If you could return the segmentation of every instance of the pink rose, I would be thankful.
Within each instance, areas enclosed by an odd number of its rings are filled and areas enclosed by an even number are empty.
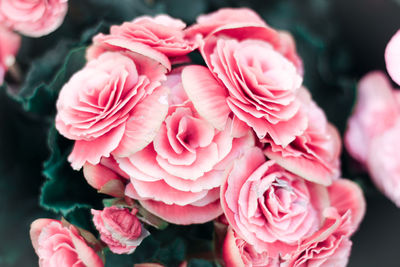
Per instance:
[[[39,257],[39,265],[42,267],[67,266],[92,267],[100,267],[104,266],[103,262],[93,249],[89,247],[85,241],[80,235],[78,230],[74,226],[64,227],[60,221],[49,219],[36,219],[31,226],[30,233],[31,241],[36,253]]]
[[[227,174],[227,178],[221,189],[221,203],[225,214],[230,224],[238,235],[252,245],[259,252],[268,250],[271,257],[276,257],[278,253],[283,253],[285,244],[293,245],[303,238],[309,236],[317,230],[321,221],[322,210],[329,205],[328,193],[325,187],[307,181],[287,171],[271,160],[267,162],[260,148],[251,148],[239,159],[235,162],[232,168]]]
[[[338,266],[346,266],[349,258],[352,243],[350,237],[358,227],[365,213],[365,201],[363,197],[361,189],[354,183],[348,180],[343,179],[339,179],[332,184],[329,188],[329,194],[332,207],[325,209],[323,214],[325,218],[320,229],[311,236],[302,241],[298,246],[287,258],[288,260],[284,266],[292,267],[311,266],[321,267]]]
[[[166,89],[159,86],[164,74],[155,66],[153,61],[137,54],[107,52],[94,59],[89,61],[85,67],[73,75],[69,82],[65,84],[60,93],[57,103],[56,129],[68,139],[75,140],[75,145],[68,159],[74,169],[80,169],[85,163],[96,164],[100,162],[101,157],[108,157],[111,153],[120,156],[125,156],[140,150],[152,141],[166,114],[168,107],[166,99],[168,93]]]
[[[170,88],[169,100],[170,105],[167,116],[153,142],[142,150],[128,157],[116,158],[120,165],[121,169],[129,175],[131,183],[126,187],[126,195],[140,201],[143,207],[167,221],[177,224],[203,223],[211,220],[222,214],[219,199],[219,189],[224,177],[224,172],[228,165],[245,149],[254,145],[254,137],[248,130],[241,138],[235,138],[231,135],[232,127],[232,119],[227,119],[226,127],[221,130],[215,128],[199,114],[195,106],[187,99],[186,92],[187,88],[193,86],[194,80],[181,80],[181,71],[179,70],[169,75],[163,86]],[[213,80],[212,76],[208,73],[208,78]]]
[[[345,143],[347,151],[368,170],[373,181],[381,191],[400,208],[400,179],[399,174],[400,166],[397,160],[400,156],[400,142],[398,142],[398,137],[400,133],[400,95],[398,91],[393,89],[386,75],[377,71],[368,74],[360,80],[358,87],[358,97],[354,111],[348,122],[348,126],[345,136]]]
[[[102,210],[91,210],[93,217],[93,221],[97,230],[99,231],[101,240],[107,244],[107,245],[113,253],[122,254],[131,254],[150,233],[145,229],[136,216],[136,210],[128,211],[130,209],[113,206],[111,207],[107,207]]]
[[[231,111],[238,119],[252,128],[260,139],[265,138],[268,134],[276,144],[285,146],[294,140],[295,136],[300,135],[307,126],[307,119],[300,111],[300,103],[296,96],[302,82],[302,64],[295,50],[294,42],[288,34],[280,33],[269,27],[258,24],[244,23],[236,23],[219,28],[205,38],[204,44],[199,48],[210,70],[223,88],[216,90],[214,84],[208,84],[209,88],[202,90],[194,85],[190,90],[197,90],[194,98],[193,93],[187,93],[196,107],[200,101],[204,103],[210,108],[200,114],[210,121],[228,116]],[[196,77],[196,82],[200,83],[203,77]],[[217,98],[225,101],[214,102]]]
[[[31,37],[40,37],[49,34],[58,28],[62,23],[67,12],[68,6],[67,0],[0,0],[0,21],[12,29],[19,32],[24,35]]]
[[[200,34],[206,36],[212,32],[219,27],[235,23],[246,23],[253,24],[266,25],[260,16],[252,10],[247,8],[223,8],[211,13],[198,16],[196,21],[197,23],[187,29],[186,32],[187,36],[193,38],[196,34]]]
[[[302,135],[296,137],[289,145],[285,147],[275,144],[271,138],[267,138],[263,141],[267,143],[264,152],[268,158],[272,159],[282,166],[286,169],[310,181],[326,185],[331,184],[333,179],[339,178],[340,172],[340,159],[341,143],[339,133],[333,125],[329,124],[324,113],[311,98],[310,93],[303,87],[300,92],[299,97],[302,103],[302,107],[307,115],[308,119],[308,125],[305,131]]]
[[[250,148],[242,157],[235,161],[234,165],[227,174],[227,178],[221,189],[221,204],[229,223],[238,235],[248,243],[258,252],[268,251],[268,255],[274,258],[280,255],[285,258],[299,249],[298,244],[315,234],[320,228],[325,219],[325,213],[327,209],[334,208],[337,213],[342,214],[349,213],[351,217],[351,234],[357,228],[365,212],[365,202],[360,189],[354,183],[342,179],[336,180],[329,188],[305,180],[287,171],[271,160],[267,162],[260,148]]]
[[[120,169],[118,164],[112,156],[107,158],[102,157],[99,164],[94,165],[86,162],[83,167],[83,173],[85,178],[89,185],[96,189],[100,192],[116,197],[124,197],[125,184],[129,179],[128,175]]]
[[[398,30],[394,36],[391,39],[387,45],[385,52],[385,58],[387,70],[392,79],[399,85],[400,85],[400,30]]]
[[[226,235],[223,246],[223,256],[224,262],[226,266],[243,267],[279,267],[279,259],[269,257],[267,251],[259,253],[248,243],[239,237],[237,235],[231,227],[228,228]]]
[[[171,66],[170,58],[186,55],[195,49],[195,46],[186,39],[183,30],[187,25],[180,20],[172,18],[166,15],[159,15],[153,18],[146,16],[140,17],[130,22],[126,22],[118,26],[111,26],[110,33],[106,35],[101,33],[97,35],[93,38],[93,45],[88,49],[87,56],[89,59],[95,57],[104,50],[119,51],[129,51],[142,54],[160,63],[169,70]]]
[[[15,62],[15,55],[16,55],[18,51],[20,46],[21,40],[20,36],[14,33],[6,28],[2,26],[0,26],[0,85],[3,83],[5,74],[7,72],[8,68],[12,66]]]

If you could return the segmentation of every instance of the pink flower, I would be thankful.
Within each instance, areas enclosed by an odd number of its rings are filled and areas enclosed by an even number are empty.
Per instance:
[[[12,29],[19,32],[24,35],[32,37],[40,37],[49,34],[58,28],[62,23],[67,12],[68,6],[67,0],[0,0],[0,21]]]
[[[118,51],[129,51],[142,54],[160,63],[169,70],[171,66],[170,58],[186,55],[195,49],[195,46],[186,39],[183,30],[187,25],[180,20],[172,18],[166,15],[159,15],[153,18],[146,16],[140,17],[130,22],[126,22],[118,26],[112,26],[110,30],[110,34],[106,35],[100,33],[93,38],[93,45],[88,49],[87,56],[90,59],[96,57],[105,50]]]
[[[227,174],[227,178],[221,189],[221,204],[229,223],[238,235],[253,247],[259,253],[268,250],[268,256],[274,258],[280,255],[284,258],[299,249],[298,244],[305,240],[320,230],[320,226],[324,221],[326,209],[334,208],[339,214],[350,213],[352,233],[357,228],[365,211],[365,202],[360,189],[352,182],[341,179],[337,180],[328,188],[305,180],[287,171],[271,160],[267,161],[259,148],[251,148],[240,158],[236,161],[231,169]]]
[[[104,266],[102,261],[98,255],[87,244],[80,235],[78,230],[74,226],[64,227],[60,221],[49,219],[36,219],[31,226],[30,233],[31,241],[36,253],[39,257],[39,265],[42,267],[67,266],[88,267],[100,267]]]
[[[239,237],[230,226],[228,228],[225,239],[223,245],[223,256],[224,262],[226,266],[245,267],[279,267],[279,259],[269,257],[267,251],[259,253],[248,243]]]
[[[140,150],[152,141],[166,114],[168,106],[166,100],[168,92],[165,88],[159,86],[164,75],[152,60],[137,54],[107,52],[101,55],[96,59],[89,61],[83,69],[73,75],[69,82],[61,90],[57,103],[56,127],[60,133],[69,139],[76,140],[73,151],[68,158],[74,169],[80,169],[86,161],[94,165],[100,162],[101,157],[108,157],[112,153],[119,156],[125,156]]]
[[[235,23],[246,23],[253,24],[266,25],[259,15],[252,10],[247,8],[222,8],[218,10],[209,14],[199,15],[196,21],[197,23],[187,29],[186,32],[187,36],[193,38],[196,34],[200,34],[206,36],[212,32],[219,27],[224,26]]]
[[[400,30],[398,30],[394,36],[391,39],[387,45],[385,52],[385,58],[387,70],[392,79],[399,85],[400,85]]]
[[[181,71],[178,70],[169,75],[164,85],[170,89],[169,101],[170,105],[167,116],[153,142],[142,150],[128,157],[117,158],[121,169],[129,175],[131,183],[126,187],[126,195],[139,200],[143,207],[167,221],[177,224],[203,223],[212,220],[222,213],[219,200],[219,190],[224,178],[224,172],[228,165],[245,149],[254,145],[254,136],[248,131],[239,138],[233,138],[231,133],[233,124],[231,119],[227,119],[226,127],[221,130],[215,128],[201,116],[195,106],[187,99],[186,92],[189,86],[203,86],[194,81],[181,79]],[[202,79],[213,79],[210,73],[202,75]]]
[[[285,147],[275,144],[271,138],[267,138],[262,141],[267,142],[264,152],[269,158],[274,160],[286,169],[310,181],[326,185],[331,184],[333,179],[339,178],[340,172],[340,158],[341,144],[340,137],[337,130],[333,125],[329,124],[324,113],[311,98],[310,93],[303,87],[300,92],[299,97],[302,103],[302,108],[308,116],[308,125],[305,131],[302,135],[296,137],[289,145]]]
[[[16,55],[18,51],[20,46],[21,40],[20,36],[14,33],[6,28],[2,26],[0,26],[0,85],[3,83],[5,74],[7,72],[8,68],[12,66],[15,62],[15,55]]]
[[[352,243],[350,237],[358,227],[365,213],[365,201],[363,197],[361,189],[354,183],[348,180],[343,179],[339,179],[332,184],[329,188],[329,194],[332,207],[324,210],[323,214],[325,219],[320,229],[311,236],[302,241],[294,251],[287,257],[288,259],[284,266],[292,267],[311,266],[321,267],[324,266],[346,266],[349,258]]]
[[[387,77],[383,73],[376,71],[368,74],[360,80],[358,88],[358,97],[354,111],[348,122],[348,127],[345,136],[345,143],[347,151],[368,170],[373,181],[381,191],[400,208],[400,166],[397,160],[400,156],[400,142],[397,140],[400,133],[400,96],[399,92],[393,89]]]
[[[293,244],[317,231],[321,220],[321,211],[330,204],[327,191],[325,187],[309,182],[287,171],[272,161],[266,161],[265,156],[259,148],[251,148],[240,159],[235,162],[221,190],[221,201],[224,212],[230,224],[238,235],[247,241],[259,252],[268,250],[272,257],[276,257],[275,251],[279,252],[281,244]]]
[[[251,23],[236,23],[219,28],[206,37],[200,50],[210,70],[224,88],[216,90],[212,84],[205,91],[193,86],[192,90],[198,89],[195,97],[188,93],[195,106],[201,101],[210,107],[204,112],[200,114],[210,121],[228,116],[231,111],[238,119],[252,128],[260,139],[265,138],[268,134],[276,144],[286,146],[305,130],[307,126],[307,119],[300,111],[300,104],[296,96],[302,82],[302,64],[296,52],[293,39],[287,33],[280,33],[267,26]]]
[[[129,211],[129,209],[112,206],[104,208],[102,211],[98,210],[91,210],[93,217],[93,221],[97,229],[100,233],[100,237],[103,242],[105,242],[113,253],[122,254],[131,254],[149,234],[149,233],[142,225],[136,216],[136,210]]]

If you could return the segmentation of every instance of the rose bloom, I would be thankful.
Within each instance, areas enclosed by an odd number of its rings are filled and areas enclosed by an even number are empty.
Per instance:
[[[331,205],[332,207],[325,209],[323,213],[325,219],[320,229],[311,236],[302,241],[292,253],[286,258],[288,259],[283,266],[298,267],[312,266],[323,267],[338,266],[336,267],[346,266],[349,258],[352,244],[350,237],[358,227],[365,213],[365,201],[363,197],[361,189],[354,183],[345,179],[338,179],[328,189]]]
[[[93,45],[87,50],[87,58],[94,58],[105,50],[118,51],[129,51],[142,54],[160,63],[169,70],[171,67],[171,58],[180,57],[186,55],[195,49],[194,44],[186,40],[183,30],[187,25],[181,20],[172,18],[167,15],[159,15],[153,18],[146,16],[139,17],[131,22],[126,22],[121,25],[115,25],[110,28],[110,33],[105,35],[101,33],[97,35],[93,38]]]
[[[31,37],[40,37],[49,34],[58,28],[62,23],[67,12],[68,6],[68,0],[0,0],[0,22],[1,22],[12,29],[19,32],[24,35]]]
[[[145,238],[149,235],[149,232],[145,229],[136,216],[137,210],[128,211],[130,209],[111,206],[113,207],[107,207],[102,210],[91,210],[93,217],[93,221],[97,230],[100,232],[100,237],[103,242],[105,242],[112,252],[118,254],[129,254],[133,253],[143,240]]]
[[[224,262],[226,266],[245,267],[279,267],[279,259],[269,257],[267,251],[259,253],[255,251],[254,247],[239,237],[230,226],[227,231],[225,239],[223,245],[223,256]]]
[[[39,266],[44,267],[64,266],[89,267],[100,267],[104,266],[103,262],[93,249],[89,247],[85,241],[80,235],[78,230],[75,226],[64,227],[60,221],[51,219],[36,219],[31,226],[30,233],[31,241],[36,253],[39,257]]]
[[[219,199],[219,189],[224,177],[224,172],[227,167],[244,149],[254,145],[254,137],[250,131],[245,132],[241,137],[234,138],[232,134],[232,119],[227,118],[226,127],[220,131],[198,114],[197,110],[188,99],[185,92],[189,86],[201,86],[190,80],[183,80],[180,68],[179,69],[170,74],[163,86],[167,87],[171,92],[168,99],[170,106],[166,117],[152,143],[142,150],[128,157],[116,158],[122,170],[130,176],[130,183],[126,189],[126,195],[139,201],[143,207],[167,221],[177,224],[203,223],[211,220],[222,214]],[[202,75],[203,79],[215,80],[209,72]]]
[[[0,85],[3,83],[5,74],[7,72],[8,68],[12,66],[15,62],[15,57],[18,51],[20,46],[21,40],[20,36],[14,33],[8,29],[2,26],[0,26]]]
[[[140,150],[152,141],[166,114],[168,107],[166,99],[168,93],[165,88],[159,86],[161,81],[164,77],[163,71],[158,68],[158,64],[147,58],[137,54],[109,52],[105,52],[96,59],[89,61],[83,69],[74,74],[61,90],[57,102],[56,129],[67,138],[75,141],[74,147],[68,159],[74,169],[80,169],[86,161],[94,165],[100,162],[101,157],[108,157],[111,153],[121,156],[125,156]]]
[[[345,144],[347,151],[367,169],[373,181],[379,189],[400,208],[400,165],[397,159],[400,157],[400,142],[397,140],[400,133],[400,95],[398,90],[393,89],[387,76],[383,72],[376,71],[368,74],[360,80],[358,87],[357,100],[353,113],[348,122],[348,126],[345,135]]]
[[[311,236],[319,230],[325,216],[325,210],[334,207],[339,212],[350,212],[353,220],[352,229],[356,229],[364,214],[365,206],[361,191],[357,186],[349,181],[345,182],[340,179],[339,185],[335,184],[335,188],[343,184],[342,190],[334,190],[330,193],[329,188],[307,181],[284,169],[271,160],[266,160],[260,148],[251,148],[238,159],[227,173],[227,178],[221,189],[221,203],[225,214],[231,226],[239,236],[252,246],[259,253],[267,251],[269,257],[276,258],[279,254],[284,258],[298,249],[297,245],[303,240]]]
[[[340,161],[341,143],[339,134],[335,127],[328,122],[324,113],[311,98],[311,96],[307,89],[302,88],[299,94],[299,98],[302,104],[302,108],[308,116],[308,125],[304,133],[297,137],[289,145],[285,147],[275,144],[271,138],[265,138],[266,145],[264,151],[267,157],[274,160],[286,169],[298,175],[307,180],[325,185],[331,184],[333,180],[340,176]]]
[[[194,96],[188,91],[189,98],[193,101],[195,106],[199,106],[199,102],[207,103],[211,108],[200,114],[209,120],[226,117],[232,112],[242,123],[253,128],[259,139],[264,139],[268,134],[276,144],[285,146],[294,140],[295,136],[300,135],[307,126],[307,118],[300,111],[300,103],[296,96],[302,82],[302,63],[296,52],[294,42],[290,35],[276,31],[268,26],[257,23],[230,23],[215,30],[201,41],[200,51],[210,70],[218,81],[225,89],[216,91],[211,87],[199,92]],[[223,103],[212,101],[218,97],[225,100]]]

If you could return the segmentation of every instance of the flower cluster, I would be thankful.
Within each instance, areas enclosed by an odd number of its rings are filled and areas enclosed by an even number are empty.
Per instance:
[[[136,216],[137,207],[170,223],[185,225],[205,223],[223,215],[227,226],[222,255],[227,266],[345,266],[351,247],[350,237],[356,230],[365,212],[365,203],[360,188],[351,181],[340,178],[340,165],[339,158],[341,143],[339,135],[303,85],[303,67],[290,34],[273,29],[250,9],[222,9],[214,13],[198,17],[196,24],[188,27],[180,20],[164,15],[153,17],[141,17],[111,28],[109,33],[96,35],[86,54],[87,64],[66,83],[60,92],[57,104],[56,128],[64,137],[76,141],[68,159],[75,170],[82,170],[89,184],[101,192],[118,198],[132,209],[113,206],[100,211],[92,210],[93,220],[103,242],[115,253],[132,253],[148,233]],[[41,261],[48,260],[38,251],[47,246],[39,237],[48,232],[46,227],[34,242]],[[190,56],[197,53],[203,58],[205,65],[196,65]],[[83,260],[78,252],[70,245],[75,260]],[[146,224],[150,221],[140,216]]]
[[[358,95],[354,111],[348,122],[348,127],[345,136],[345,144],[348,151],[369,173],[373,181],[380,190],[400,208],[400,178],[399,173],[400,167],[398,159],[400,158],[400,143],[397,138],[400,133],[400,95],[398,90],[394,89],[388,77],[381,71],[372,71],[363,77],[359,82],[357,91]],[[393,81],[400,85],[400,30],[391,39],[386,48],[385,57],[387,70]]]

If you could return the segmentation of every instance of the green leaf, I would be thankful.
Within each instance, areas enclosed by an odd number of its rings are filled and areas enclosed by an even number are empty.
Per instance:
[[[23,104],[23,106],[27,111],[43,115],[51,115],[55,113],[55,103],[59,92],[62,87],[74,73],[83,67],[85,63],[85,47],[81,47],[75,48],[69,51],[71,44],[70,42],[60,42],[60,44],[48,52],[42,57],[33,62],[23,86],[19,92],[13,96],[14,99]]]
[[[179,237],[177,237],[166,247],[161,248],[158,253],[157,255],[157,259],[168,266],[177,266],[184,260],[186,252],[186,248],[185,243],[183,239]]]
[[[49,132],[48,144],[51,152],[51,156],[44,164],[43,174],[48,178],[41,188],[40,205],[44,208],[63,215],[64,217],[77,208],[88,208],[95,207],[101,210],[101,199],[94,189],[89,186],[83,176],[82,172],[78,172],[73,170],[67,160],[68,155],[70,151],[70,147],[71,143],[59,135],[54,127],[52,127]]]
[[[211,262],[208,261],[203,259],[191,259],[188,263],[188,267],[212,267],[217,266]]]

